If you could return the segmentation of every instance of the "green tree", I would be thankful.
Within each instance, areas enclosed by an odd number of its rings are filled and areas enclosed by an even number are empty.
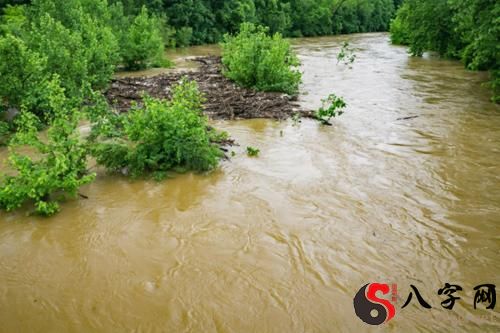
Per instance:
[[[291,10],[290,3],[276,0],[255,0],[255,5],[257,9],[256,14],[258,18],[258,22],[263,25],[269,27],[270,33],[275,34],[273,33],[279,32],[285,35],[287,35],[292,25]]]
[[[192,44],[213,43],[218,41],[222,35],[215,27],[215,13],[213,12],[209,2],[202,0],[166,0],[165,3],[166,11],[169,16],[169,21],[177,30],[182,29],[191,28],[192,34],[191,40]]]
[[[212,9],[215,13],[216,27],[217,31],[224,32],[234,33],[238,31],[241,24],[245,22],[256,22],[256,12],[255,5],[253,0],[217,0],[211,1]]]
[[[29,3],[32,0],[0,0],[0,10],[5,7],[11,5],[11,6],[22,5]]]
[[[0,77],[3,77],[0,81],[0,103],[5,108],[12,107],[20,109],[23,103],[25,108],[32,109],[39,107],[42,102],[45,83],[46,85],[46,71],[47,59],[36,52],[30,50],[20,38],[10,35],[4,37],[0,37]]]
[[[69,96],[81,96],[83,85],[87,82],[88,78],[87,67],[88,63],[85,55],[86,51],[82,46],[83,42],[81,34],[76,31],[72,31],[64,27],[61,22],[57,21],[48,14],[45,14],[32,24],[31,32],[28,43],[31,49],[45,57],[47,61],[47,65],[46,70],[50,73],[59,75],[63,87]]]
[[[21,38],[25,31],[25,27],[27,20],[25,13],[25,6],[12,6],[8,5],[7,7],[3,9],[3,14],[0,18],[0,35],[11,34]]]
[[[29,43],[30,47],[47,57],[48,63],[48,71],[59,75],[67,94],[74,95],[80,94],[83,87],[87,84],[96,89],[105,88],[113,73],[116,65],[120,60],[118,50],[118,41],[110,27],[111,13],[105,0],[69,0],[59,3],[48,0],[34,0],[29,12],[31,24]]]
[[[122,48],[122,58],[127,68],[132,69],[136,69],[145,68],[159,59],[163,58],[164,46],[158,22],[154,17],[150,16],[146,7],[143,7],[140,13],[133,21],[128,30],[126,41]]]

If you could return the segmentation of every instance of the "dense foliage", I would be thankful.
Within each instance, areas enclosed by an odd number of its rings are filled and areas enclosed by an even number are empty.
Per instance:
[[[0,85],[0,109],[12,108],[25,109],[40,116],[48,109],[44,89],[46,83],[54,74],[58,75],[67,96],[76,101],[85,99],[91,90],[99,90],[106,87],[117,66],[123,64],[131,68],[141,68],[161,61],[163,49],[162,29],[158,18],[151,16],[145,7],[134,17],[126,16],[121,5],[109,5],[106,0],[33,0],[30,6],[6,7],[0,22],[0,75],[3,79]]]
[[[159,100],[145,96],[144,105],[135,107],[119,121],[115,122],[120,128],[111,132],[104,125],[104,140],[108,136],[113,137],[95,145],[94,154],[99,164],[104,165],[108,170],[116,172],[125,170],[135,177],[151,174],[160,175],[171,169],[180,167],[188,170],[201,171],[211,170],[216,166],[221,155],[219,148],[211,142],[211,138],[216,135],[216,131],[208,129],[206,117],[202,114],[202,106],[203,98],[198,89],[197,82],[184,80],[174,87],[171,100]]]
[[[500,2],[493,0],[406,0],[398,11],[397,16],[391,23],[391,38],[394,43],[409,45],[412,55],[420,56],[424,51],[435,51],[444,56],[462,59],[467,68],[474,70],[490,70],[492,79],[491,84],[494,94],[493,100],[500,103]]]
[[[174,35],[177,45],[212,43],[219,42],[226,33],[235,34],[242,23],[248,22],[269,27],[271,33],[279,32],[286,37],[313,36],[343,33],[350,33],[374,31],[386,31],[396,8],[402,0],[223,0],[120,0],[129,13],[138,13],[141,7],[145,5],[158,15],[163,14],[168,23],[175,31]]]
[[[21,39],[12,35],[8,35],[0,39],[0,74],[2,78],[0,81],[0,101],[6,109],[10,106],[20,107],[22,103],[26,109],[33,110],[42,103],[44,97],[44,91],[48,77],[46,73],[46,67],[47,59],[36,52],[28,49],[25,42]]]
[[[162,59],[164,51],[164,46],[163,41],[157,20],[149,15],[146,7],[143,7],[140,13],[135,18],[127,31],[122,53],[123,60],[127,68],[132,69],[138,69],[145,68],[154,63],[158,63]]]
[[[183,46],[192,44],[215,43],[220,41],[226,33],[235,34],[242,23],[248,22],[269,27],[271,33],[279,32],[286,37],[313,36],[344,33],[351,33],[375,31],[386,31],[397,7],[401,4],[401,0],[223,0],[108,0],[111,4],[120,6],[126,15],[138,15],[144,5],[161,20],[164,27],[164,41],[170,46],[172,41],[178,45]],[[30,2],[23,0],[0,0],[0,8],[8,4],[18,4]]]
[[[301,73],[294,67],[299,64],[298,59],[291,49],[289,42],[281,37],[282,34],[276,33],[272,36],[268,36],[268,29],[248,23],[244,23],[241,27],[240,32],[236,35],[226,35],[222,44],[222,62],[224,66],[223,73],[229,78],[246,87],[254,88],[258,90],[284,92],[292,95],[298,93],[298,86],[301,80]]]

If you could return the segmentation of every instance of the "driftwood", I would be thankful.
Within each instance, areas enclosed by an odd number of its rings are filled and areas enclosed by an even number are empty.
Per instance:
[[[409,120],[414,119],[419,117],[418,115],[416,116],[412,116],[400,118],[397,119],[397,121],[404,120]]]
[[[106,97],[113,107],[120,112],[127,112],[134,101],[140,105],[142,93],[146,93],[155,98],[169,98],[171,93],[171,87],[178,82],[185,76],[189,79],[197,82],[206,100],[204,104],[204,111],[211,119],[241,119],[260,118],[285,119],[297,112],[301,112],[299,105],[295,103],[296,98],[281,93],[263,92],[258,92],[251,89],[242,88],[223,76],[221,70],[222,66],[220,57],[198,57],[191,60],[200,64],[198,70],[179,73],[169,73],[151,77],[113,79],[110,89],[106,93]]]

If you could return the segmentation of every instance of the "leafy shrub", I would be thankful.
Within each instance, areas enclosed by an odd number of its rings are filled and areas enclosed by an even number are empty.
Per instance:
[[[116,66],[120,60],[118,40],[113,33],[110,27],[105,26],[103,22],[99,22],[97,19],[87,16],[82,19],[82,29],[81,33],[84,46],[84,55],[87,65],[86,67],[88,84],[94,89],[102,90],[106,88],[111,78],[115,71]]]
[[[403,4],[398,11],[396,17],[392,20],[390,25],[391,41],[393,44],[400,45],[408,45],[410,42],[410,29],[408,23],[408,12],[409,8],[407,4]]]
[[[148,14],[148,9],[144,6],[138,16],[136,16],[128,30],[125,42],[122,48],[122,57],[126,67],[129,69],[140,69],[145,68],[163,58],[164,46],[159,23],[156,19]]]
[[[341,116],[344,112],[343,110],[347,105],[341,97],[337,97],[335,94],[331,94],[326,98],[322,100],[322,106],[317,110],[316,114],[316,118],[324,124],[326,125],[330,125],[329,121],[333,117]]]
[[[268,35],[268,29],[260,26],[256,26],[250,23],[245,23],[241,25],[240,33],[234,36],[230,35],[225,35],[222,45],[222,62],[224,66],[224,75],[243,86],[265,91],[271,91],[284,92],[291,95],[297,94],[299,85],[301,81],[301,73],[294,67],[299,65],[298,59],[292,50],[288,41],[284,40],[279,33],[274,34],[272,37]]]
[[[14,175],[2,175],[0,182],[0,208],[10,211],[18,208],[27,202],[34,202],[38,214],[47,216],[55,214],[59,209],[58,201],[59,197],[65,194],[76,197],[79,187],[92,181],[95,176],[87,174],[86,165],[87,151],[84,144],[81,140],[77,127],[80,116],[79,112],[69,108],[64,92],[60,85],[59,81],[56,76],[48,85],[49,101],[53,116],[49,124],[50,126],[47,132],[47,139],[42,140],[38,133],[36,116],[28,112],[21,112],[17,122],[18,131],[9,143],[9,159],[10,165],[14,171]]]
[[[103,165],[110,171],[119,171],[125,169],[134,177],[152,173],[164,172],[179,167],[196,171],[206,171],[215,168],[221,155],[221,153],[217,146],[212,143],[206,119],[202,114],[202,97],[195,82],[189,82],[183,79],[173,90],[171,101],[159,100],[144,95],[144,107],[134,107],[129,114],[125,116],[121,123],[123,127],[121,136],[95,145],[94,154],[98,163]]]

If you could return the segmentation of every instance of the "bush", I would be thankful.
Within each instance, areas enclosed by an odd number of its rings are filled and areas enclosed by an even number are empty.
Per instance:
[[[353,48],[350,47],[350,43],[346,41],[344,41],[342,45],[341,49],[338,55],[337,56],[337,64],[341,63],[342,61],[344,65],[349,66],[350,69],[352,69],[352,65],[356,59],[357,57],[355,53]]]
[[[85,51],[82,46],[82,36],[76,31],[72,31],[64,27],[60,22],[55,20],[46,13],[39,21],[32,31],[30,38],[29,44],[33,50],[44,55],[47,60],[47,71],[54,74],[58,74],[61,79],[61,84],[64,88],[68,96],[79,94],[81,88],[87,79],[87,62],[85,58]]]
[[[224,66],[224,75],[243,86],[263,91],[270,91],[283,92],[292,95],[297,94],[299,85],[301,81],[301,73],[294,67],[299,65],[298,59],[291,49],[289,42],[283,39],[279,33],[274,34],[272,37],[268,35],[268,29],[260,26],[256,26],[250,23],[242,23],[240,33],[234,36],[230,35],[225,35],[222,45],[222,62]]]
[[[42,140],[38,133],[37,125],[38,119],[31,113],[22,111],[17,121],[18,130],[9,143],[9,161],[15,175],[3,175],[0,181],[0,208],[10,211],[18,208],[27,202],[34,202],[38,214],[47,216],[55,214],[59,209],[58,200],[63,195],[76,196],[79,187],[92,181],[95,176],[87,174],[86,169],[87,150],[81,140],[77,127],[80,113],[67,107],[67,100],[56,76],[48,85],[49,96],[48,97],[53,116],[47,134],[47,139]]]
[[[221,153],[217,146],[211,142],[212,135],[207,126],[207,120],[202,114],[202,97],[195,82],[183,81],[173,88],[173,95],[170,101],[155,99],[144,95],[144,107],[134,107],[129,114],[122,120],[123,131],[120,137],[97,145],[93,152],[99,164],[103,165],[110,171],[120,171],[126,168],[133,178],[151,173],[161,173],[179,167],[196,171],[205,171],[210,170],[217,166]]]
[[[125,66],[129,69],[141,69],[147,67],[163,58],[164,54],[164,46],[159,23],[155,18],[150,16],[146,7],[144,6],[139,14],[134,20],[128,30],[124,45],[122,47],[122,56]]]

